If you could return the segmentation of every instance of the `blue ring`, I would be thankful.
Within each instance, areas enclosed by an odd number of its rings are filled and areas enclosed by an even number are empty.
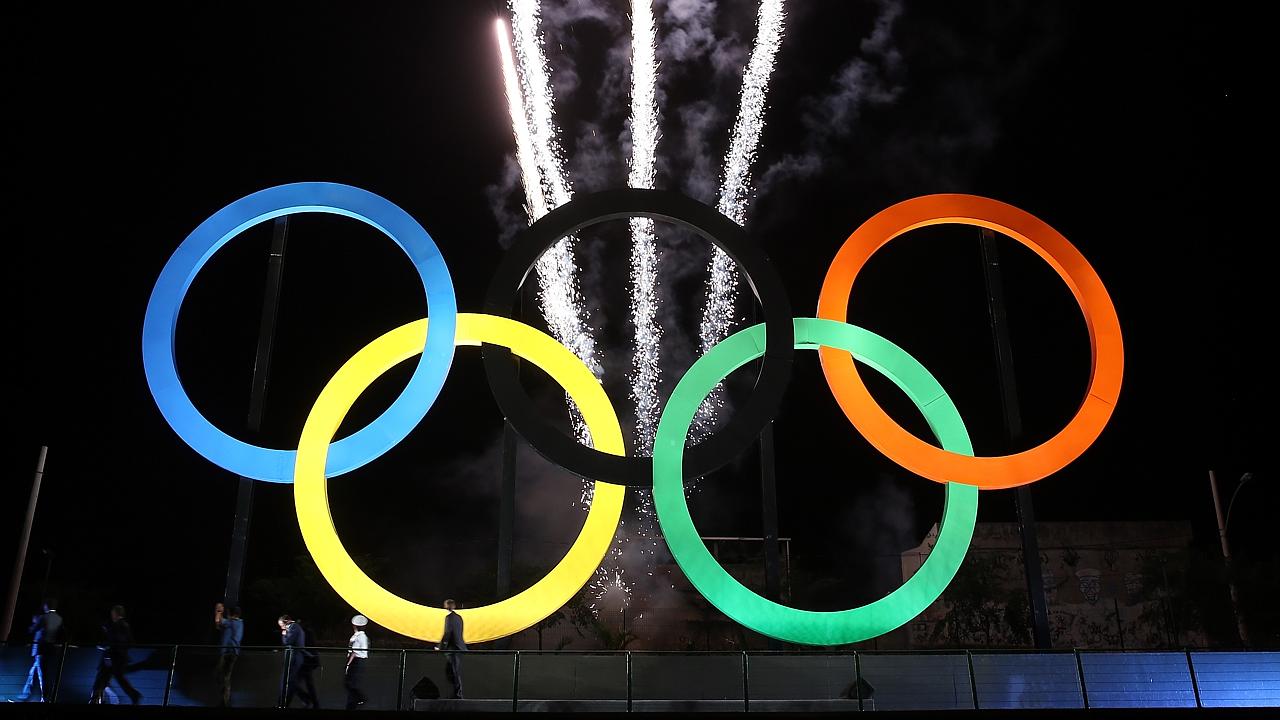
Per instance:
[[[180,305],[195,276],[218,249],[247,228],[278,217],[306,212],[324,212],[352,218],[374,227],[396,242],[412,261],[424,284],[430,320],[424,351],[407,387],[385,412],[367,426],[330,446],[325,476],[340,475],[370,462],[402,440],[421,421],[438,395],[453,360],[457,310],[453,282],[440,251],[426,230],[403,209],[374,193],[339,183],[306,182],[283,185],[259,191],[226,205],[199,225],[181,244],[163,268],[148,302],[143,329],[143,362],[148,386],[163,416],[176,433],[197,452],[215,464],[240,475],[269,482],[292,483],[296,451],[263,448],[240,441],[219,430],[198,412],[180,383],[175,361],[174,340]]]

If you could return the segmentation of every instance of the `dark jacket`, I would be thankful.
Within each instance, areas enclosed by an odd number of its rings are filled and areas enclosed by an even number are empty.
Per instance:
[[[294,663],[299,663],[306,659],[314,657],[315,653],[306,648],[306,636],[305,631],[299,623],[295,621],[288,626],[282,636],[282,642],[284,646],[292,648],[295,650],[292,661]]]
[[[49,650],[50,646],[61,641],[62,618],[56,611],[50,610],[39,615],[34,616],[29,631],[33,642],[32,655],[40,655]]]
[[[464,639],[464,625],[463,618],[455,612],[450,611],[445,618],[443,635],[440,644],[441,650],[468,650],[467,644]]]
[[[122,618],[103,626],[106,655],[114,662],[126,663],[128,656],[128,649],[133,641],[132,631],[126,619]]]

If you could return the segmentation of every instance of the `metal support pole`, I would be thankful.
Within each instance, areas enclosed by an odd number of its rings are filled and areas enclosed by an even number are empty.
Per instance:
[[[176,645],[172,647],[171,656],[171,660],[168,671],[167,678],[162,701],[162,706],[168,706],[173,684],[179,647],[180,646]]]
[[[1082,700],[1085,710],[1089,709],[1089,703],[1088,694],[1082,660],[1080,653],[1078,649],[1073,649],[1076,659],[1079,684],[1081,692]]]
[[[520,659],[520,651],[515,651],[513,658],[513,674],[512,697],[512,711],[513,713],[518,711]]]
[[[47,455],[47,446],[41,446],[39,453],[23,527],[19,542],[2,623],[0,627],[0,642],[7,642],[15,614],[19,591],[25,566],[25,561]],[[40,692],[45,692],[43,686]]]
[[[772,421],[762,431],[759,440],[760,454],[762,526],[765,575],[765,596],[775,602],[781,602],[780,556],[779,549],[774,435]],[[783,644],[770,636],[767,647],[771,650],[782,650]]]
[[[499,501],[498,554],[497,563],[496,594],[499,599],[508,597],[510,593],[511,579],[511,568],[513,560],[514,511],[518,452],[517,435],[509,422],[504,422],[502,453],[502,474]]]
[[[267,391],[282,281],[283,263],[288,231],[288,216],[275,218],[267,273],[251,389],[247,428],[252,437],[260,432]],[[239,604],[246,556],[255,480],[241,476],[239,480],[230,549],[224,599],[228,609]]]
[[[1203,706],[1198,680],[1195,669],[1190,650],[1185,650],[1190,677],[1192,682],[1193,690],[1197,708],[1202,708]]]
[[[859,712],[864,711],[864,699],[862,691],[863,684],[862,680],[860,662],[860,652],[854,651],[854,685],[857,698]]]
[[[1000,381],[1000,387],[1007,440],[1016,442],[1023,435],[1004,296],[1002,277],[994,232],[984,228],[980,234],[990,322]],[[1027,586],[1032,612],[1032,632],[1036,648],[1050,648],[1051,643],[1036,526],[1033,500],[1030,485],[1023,485],[1015,489],[1015,496]]]
[[[404,689],[406,672],[407,656],[407,651],[402,649],[400,652],[400,669],[398,685],[398,690],[396,706],[396,710],[399,711],[403,709]]]
[[[975,710],[979,709],[978,693],[972,651],[966,650],[966,655],[967,665],[970,682],[970,686],[972,702],[972,706]]]
[[[1227,529],[1218,488],[1215,471],[1209,470],[1209,478],[1214,505],[1221,548],[1227,573],[1227,581],[1232,609],[1236,621],[1237,631],[1243,647],[1248,648],[1250,644],[1249,634],[1244,618],[1240,611],[1238,592],[1234,575],[1234,568],[1227,535]]]

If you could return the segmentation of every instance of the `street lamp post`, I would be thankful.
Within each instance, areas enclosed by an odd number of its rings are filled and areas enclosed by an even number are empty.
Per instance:
[[[1233,492],[1228,504],[1226,516],[1224,518],[1215,472],[1210,469],[1209,476],[1211,490],[1214,502],[1220,542],[1227,571],[1227,580],[1232,609],[1236,622],[1238,635],[1243,646],[1247,648],[1251,645],[1246,623],[1240,611],[1238,593],[1234,575],[1234,568],[1227,535],[1230,513],[1237,494],[1253,477],[1252,473],[1245,473]]]

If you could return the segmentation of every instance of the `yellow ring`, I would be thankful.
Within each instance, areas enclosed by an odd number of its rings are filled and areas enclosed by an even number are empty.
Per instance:
[[[416,604],[385,590],[362,571],[343,546],[331,518],[324,472],[329,445],[347,412],[362,392],[378,377],[398,363],[422,352],[426,341],[427,319],[411,322],[381,336],[354,355],[329,381],[309,414],[299,442],[294,478],[295,506],[303,538],[320,571],[338,594],[360,613],[394,632],[428,641],[439,641],[443,631],[445,610]],[[466,642],[483,642],[511,635],[531,626],[560,609],[589,580],[612,543],[620,518],[625,487],[596,481],[592,504],[582,531],[564,558],[544,577],[525,591],[495,604],[462,610]],[[616,455],[624,455],[622,434],[614,409],[596,378],[586,366],[565,347],[538,329],[503,317],[460,312],[457,318],[455,345],[478,345],[482,342],[503,346],[542,369],[562,386],[581,412],[597,450]]]

